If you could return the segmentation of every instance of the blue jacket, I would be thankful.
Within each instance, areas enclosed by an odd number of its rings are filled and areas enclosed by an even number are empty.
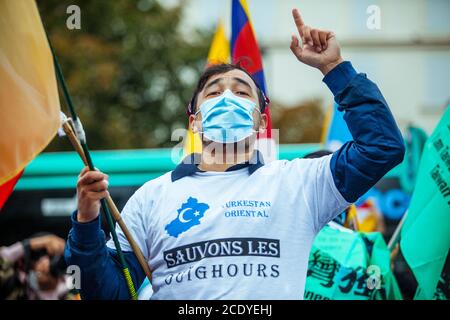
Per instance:
[[[354,140],[346,143],[332,155],[331,166],[332,175],[337,188],[345,199],[349,202],[354,202],[371,188],[391,169],[402,162],[404,154],[404,143],[400,132],[384,98],[376,85],[368,79],[365,74],[358,74],[349,61],[340,64],[327,74],[323,80],[330,89],[334,95],[336,103],[340,105],[340,110],[345,112],[344,118]],[[87,223],[82,224],[76,221],[76,211],[72,216],[72,228],[69,234],[65,252],[66,262],[70,265],[78,265],[81,270],[81,299],[130,299],[129,294],[115,250],[106,247],[105,234],[101,229],[99,218]],[[124,252],[134,284],[138,289],[146,276],[132,252]]]

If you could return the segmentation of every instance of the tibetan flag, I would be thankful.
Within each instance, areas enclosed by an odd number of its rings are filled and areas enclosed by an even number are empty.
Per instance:
[[[450,299],[450,268],[448,258],[450,246],[450,110],[449,106],[434,131],[425,144],[416,179],[416,184],[404,224],[402,228],[400,246],[403,256],[413,272],[418,284],[419,289],[416,295],[416,299]]]
[[[245,0],[233,0],[232,5],[232,28],[231,51],[233,64],[239,62],[243,68],[247,70],[255,79],[259,87],[266,93],[266,86],[261,56],[252,25],[251,23],[249,11],[247,4]]]
[[[238,63],[252,75],[261,90],[267,95],[266,85],[261,56],[252,25],[249,10],[245,0],[232,0],[232,26],[231,49],[232,63]],[[275,144],[272,138],[272,126],[270,113],[270,109],[267,107],[264,112],[267,116],[268,121],[267,126],[267,131],[263,134],[258,134],[258,148],[262,153],[266,162],[275,159]]]
[[[343,117],[343,112],[338,111],[338,104],[334,103],[333,107],[327,115],[326,115],[324,128],[322,136],[322,144],[324,144],[325,148],[331,151],[335,151],[341,147],[345,142],[353,140],[353,139],[346,123]]]
[[[60,124],[59,116],[60,108],[52,56],[35,1],[31,0],[12,1],[8,0],[0,0],[0,136],[0,181],[1,199],[6,200],[25,166],[45,148],[55,135]]]
[[[230,55],[229,42],[225,34],[225,30],[222,21],[219,21],[217,28],[212,41],[207,60],[206,68],[215,64],[229,63]],[[202,146],[200,137],[198,133],[194,134],[191,129],[188,129],[186,141],[184,148],[184,152],[185,156],[194,153],[201,153]]]

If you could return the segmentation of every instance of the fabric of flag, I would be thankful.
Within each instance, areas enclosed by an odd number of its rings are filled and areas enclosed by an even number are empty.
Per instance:
[[[227,38],[225,33],[225,29],[222,21],[220,20],[217,26],[211,45],[208,55],[207,62],[207,67],[213,65],[217,64],[230,63],[230,49],[229,42]]]
[[[208,67],[217,64],[229,63],[230,59],[230,53],[229,42],[225,34],[225,29],[222,21],[219,21],[217,28],[214,35],[208,55],[206,67]],[[200,135],[197,132],[195,135],[189,127],[187,134],[184,147],[184,156],[188,155],[192,153],[201,153],[202,147]]]
[[[52,56],[36,4],[33,0],[12,1],[6,0],[0,0],[0,135],[0,185],[2,185],[2,198],[8,197],[3,192],[7,193],[11,191],[18,175],[30,161],[44,149],[55,135],[60,124],[59,116],[60,108]]]
[[[0,211],[9,197],[9,196],[12,192],[13,191],[15,186],[20,178],[23,172],[24,171],[20,171],[19,174],[18,174],[0,186]]]
[[[255,79],[260,88],[266,93],[266,87],[264,73],[259,48],[254,33],[250,18],[249,10],[245,0],[233,0],[232,5],[232,27],[231,50],[233,64],[234,63],[240,62],[243,68],[245,68]]]
[[[245,0],[232,0],[232,25],[231,48],[232,63],[238,63],[252,75],[259,87],[267,97],[266,83],[263,69],[262,60],[250,17],[250,13],[247,4]],[[267,117],[267,130],[263,133],[258,133],[258,138],[257,147],[263,154],[265,160],[269,161],[274,159],[275,155],[275,144],[272,138],[272,124],[271,119],[270,110],[267,106],[264,112]]]
[[[395,278],[390,267],[390,252],[386,245],[381,234],[377,232],[371,233],[356,232],[331,223],[321,230],[315,240],[310,254],[304,296],[305,300],[401,300],[402,296]]]
[[[334,103],[333,107],[327,115],[326,117],[322,139],[322,143],[324,144],[325,148],[331,151],[335,151],[341,147],[345,142],[353,140],[347,125],[343,117],[344,113],[338,110],[338,104]]]
[[[450,300],[450,249],[448,254],[447,252],[447,257],[439,279],[433,298],[437,300]],[[425,300],[427,297],[426,292],[419,287],[416,292],[414,299],[419,300]]]
[[[434,131],[425,144],[416,179],[416,184],[404,224],[402,228],[400,246],[404,257],[414,274],[420,289],[420,294],[415,297],[422,299],[442,299],[442,292],[447,292],[447,299],[450,299],[450,280],[448,274],[444,284],[439,283],[444,271],[444,265],[450,249],[450,106],[449,106]],[[438,291],[438,287],[447,289]]]

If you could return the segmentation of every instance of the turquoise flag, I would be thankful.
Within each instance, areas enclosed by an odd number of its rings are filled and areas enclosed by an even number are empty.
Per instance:
[[[432,134],[427,141],[421,159],[415,187],[404,225],[402,229],[400,245],[403,255],[413,272],[420,288],[416,294],[416,299],[450,299],[450,283],[448,273],[444,267],[450,247],[450,123],[450,106],[449,106]]]
[[[326,225],[317,236],[310,254],[304,297],[305,300],[375,300],[402,299],[402,296],[390,267],[390,252],[380,233],[367,233],[357,232],[344,228],[336,228]]]

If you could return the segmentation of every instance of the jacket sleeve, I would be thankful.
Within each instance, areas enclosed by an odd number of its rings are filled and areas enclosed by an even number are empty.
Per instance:
[[[90,300],[92,299],[109,300],[122,299],[120,300],[130,299],[130,295],[128,289],[116,251],[106,247],[105,235],[100,226],[100,217],[88,223],[79,223],[76,219],[76,211],[72,216],[72,228],[69,234],[65,249],[65,260],[68,265],[75,265],[79,267],[81,272],[80,294],[82,299]],[[137,290],[142,283],[145,276],[144,272],[140,266],[136,257],[133,252],[123,252],[134,284]]]
[[[389,171],[403,161],[405,149],[403,139],[387,104],[378,87],[363,74],[357,74],[350,62],[346,61],[337,66],[325,76],[323,80],[327,85],[334,95],[335,102],[339,105],[339,110],[345,112],[344,117],[354,141],[346,143],[332,155],[330,167],[335,185],[344,198],[349,202],[354,202],[374,185]]]

